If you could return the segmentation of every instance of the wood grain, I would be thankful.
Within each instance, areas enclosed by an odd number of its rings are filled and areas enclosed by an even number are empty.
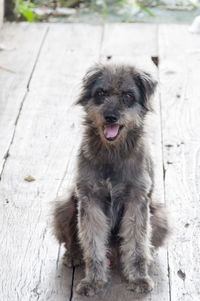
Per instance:
[[[108,56],[118,55],[126,57],[127,56],[134,58],[134,56],[139,54],[141,56],[145,55],[148,56],[157,56],[157,42],[156,38],[157,30],[157,26],[153,24],[119,24],[105,24],[104,35],[102,47],[102,51],[103,55]]]
[[[17,23],[5,23],[3,30],[0,31],[0,42],[5,49],[5,50],[0,51],[0,126],[0,175],[1,173],[6,159],[9,154],[9,147],[12,142],[16,125],[24,99],[28,90],[29,84],[37,59],[43,41],[47,32],[47,25],[37,24],[39,25],[23,23],[15,24]]]
[[[200,134],[199,136],[200,122],[199,114],[200,112],[200,91],[199,87],[200,69],[200,41],[199,36],[189,33],[187,25],[159,25],[160,72],[161,88],[163,138],[164,156],[165,180],[165,191],[166,201],[173,223],[173,233],[169,247],[169,268],[170,278],[171,300],[180,300],[182,301],[199,300],[200,294],[200,240],[199,236],[200,226],[199,220],[200,212],[200,205],[199,201],[200,189],[199,181],[200,173]]]

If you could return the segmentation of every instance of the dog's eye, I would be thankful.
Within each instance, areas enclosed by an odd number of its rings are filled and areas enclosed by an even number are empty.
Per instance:
[[[97,94],[98,97],[102,97],[106,94],[105,93],[102,89],[101,91],[98,91]]]
[[[131,107],[134,103],[134,98],[132,94],[130,93],[125,93],[123,96],[123,100],[124,104],[128,107]]]
[[[98,97],[104,97],[105,96],[105,92],[102,88],[101,90],[97,90],[96,95]]]
[[[131,99],[132,97],[132,95],[127,93],[126,95],[127,99]]]
[[[106,95],[106,92],[102,89],[100,89],[96,91],[95,96],[95,103],[98,104],[102,104],[103,102],[103,100]]]

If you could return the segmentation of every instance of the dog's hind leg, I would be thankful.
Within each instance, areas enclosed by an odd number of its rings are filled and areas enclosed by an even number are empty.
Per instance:
[[[56,237],[60,243],[65,243],[66,252],[63,257],[63,263],[69,267],[80,265],[82,262],[82,256],[80,246],[78,242],[77,231],[77,199],[72,192],[68,198],[61,201],[56,201],[55,205],[54,216],[54,232]]]
[[[152,203],[150,206],[150,211],[151,215],[150,220],[152,227],[152,239],[151,237],[152,245],[156,248],[162,246],[167,237],[169,233],[169,227],[168,223],[167,214],[164,205],[159,203]]]

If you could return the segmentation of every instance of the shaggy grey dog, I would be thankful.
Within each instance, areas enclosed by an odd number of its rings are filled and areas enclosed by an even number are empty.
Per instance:
[[[82,93],[77,103],[83,106],[86,113],[85,122],[85,132],[80,149],[78,159],[78,171],[74,189],[66,200],[57,204],[54,214],[54,223],[56,236],[60,243],[64,242],[67,250],[64,256],[64,263],[69,266],[78,265],[84,259],[86,270],[86,276],[78,285],[76,289],[79,294],[91,296],[103,289],[108,279],[108,250],[111,249],[111,253],[119,254],[123,272],[129,284],[129,289],[139,294],[150,292],[153,288],[153,282],[148,272],[148,268],[151,262],[153,250],[163,244],[168,232],[168,225],[164,208],[159,204],[153,202],[152,197],[154,186],[153,167],[144,135],[144,122],[146,114],[151,110],[151,98],[156,87],[156,83],[149,74],[138,70],[130,66],[111,66],[97,65],[90,70],[83,79]]]

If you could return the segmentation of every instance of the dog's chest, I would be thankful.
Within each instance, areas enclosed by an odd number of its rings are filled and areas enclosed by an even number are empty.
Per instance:
[[[103,202],[102,204],[104,207],[104,211],[108,218],[109,218],[110,224],[112,231],[118,232],[117,227],[118,224],[119,226],[120,221],[123,211],[123,200],[124,190],[126,186],[127,185],[122,186],[123,180],[123,176],[122,172],[123,172],[120,166],[114,166],[110,164],[104,164],[106,165],[101,165],[98,169],[98,174],[100,178],[101,183],[105,181],[105,186],[107,189],[107,193],[108,193],[106,198]],[[117,188],[120,187],[120,189]]]
[[[105,165],[100,166],[99,171],[99,175],[101,180],[107,181],[111,182],[111,184],[119,183],[122,179],[122,173],[120,169],[115,167],[114,166],[109,164],[105,164]]]

